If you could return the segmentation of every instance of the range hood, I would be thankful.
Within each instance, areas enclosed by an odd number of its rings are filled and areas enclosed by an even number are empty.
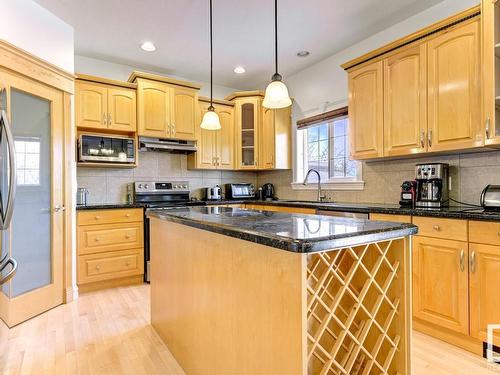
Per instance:
[[[196,141],[170,140],[157,138],[143,137],[139,137],[139,147],[141,151],[158,151],[178,153],[188,153],[197,151]]]

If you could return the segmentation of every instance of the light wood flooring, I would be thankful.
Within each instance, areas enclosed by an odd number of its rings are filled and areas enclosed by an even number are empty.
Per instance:
[[[160,374],[175,375],[184,373],[149,324],[149,307],[150,289],[148,284],[110,289],[81,295],[77,301],[56,308],[10,330],[0,321],[0,374],[107,374]],[[435,339],[415,332],[413,338],[412,362],[414,375],[440,374],[459,375],[491,375],[500,373],[500,368],[488,369],[484,359]]]

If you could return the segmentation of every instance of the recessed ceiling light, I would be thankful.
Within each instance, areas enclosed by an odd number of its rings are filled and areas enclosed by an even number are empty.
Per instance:
[[[156,50],[156,49],[155,45],[151,42],[150,41],[146,41],[141,44],[141,49],[148,52],[152,52]]]
[[[241,74],[245,73],[246,72],[245,68],[241,66],[238,66],[234,68],[234,73]]]
[[[306,57],[311,53],[308,51],[302,50],[304,51],[301,51],[297,52],[297,56],[300,57]]]

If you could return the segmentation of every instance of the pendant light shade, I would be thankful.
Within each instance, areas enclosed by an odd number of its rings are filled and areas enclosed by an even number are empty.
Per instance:
[[[204,114],[200,128],[208,130],[217,130],[221,129],[221,126],[218,114],[215,111],[213,104],[213,50],[212,13],[212,0],[210,0],[210,36],[210,105],[207,112]]]
[[[266,87],[265,96],[262,105],[267,108],[272,109],[286,108],[292,104],[286,85],[282,82],[282,78],[278,71],[278,58],[277,15],[277,0],[275,0],[275,74],[273,75],[271,83]]]
[[[201,125],[200,125],[202,129],[211,130],[216,130],[221,129],[221,126],[218,114],[215,112],[213,107],[209,107],[208,111],[204,114]]]

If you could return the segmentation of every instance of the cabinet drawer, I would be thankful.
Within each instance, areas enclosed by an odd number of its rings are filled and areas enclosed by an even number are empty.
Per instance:
[[[78,214],[78,226],[86,225],[105,224],[117,223],[136,222],[143,221],[143,209],[139,208],[132,209],[114,209],[79,211]]]
[[[463,220],[437,218],[419,217],[413,217],[413,224],[418,226],[418,235],[422,236],[446,239],[450,239],[460,241],[467,241],[467,221]]]
[[[384,214],[375,213],[368,215],[370,216],[370,220],[387,221],[396,222],[407,223],[411,223],[412,221],[412,217],[408,215],[400,215]]]
[[[110,224],[100,225],[96,225],[82,226],[78,227],[78,255],[88,254],[143,247],[143,223],[137,222],[133,223]]]
[[[477,243],[481,243],[491,245],[500,245],[500,222],[491,222],[473,221],[469,221],[469,232],[470,242]]]
[[[78,284],[83,284],[91,282],[108,280],[118,278],[143,274],[144,267],[143,262],[143,249],[134,249],[132,250],[119,251],[108,253],[78,256]]]

